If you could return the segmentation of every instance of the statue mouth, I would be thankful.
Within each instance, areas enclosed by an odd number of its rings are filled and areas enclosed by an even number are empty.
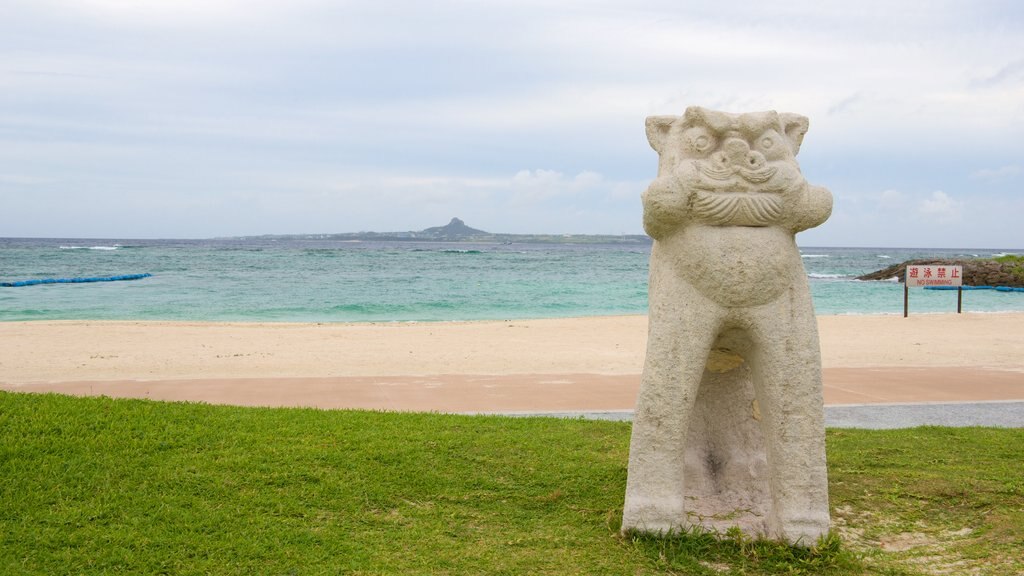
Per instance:
[[[762,184],[770,180],[778,171],[776,167],[772,166],[762,166],[758,168],[749,168],[745,166],[732,164],[721,166],[710,165],[705,163],[697,163],[700,173],[708,179],[718,181],[735,181],[738,177],[744,181],[751,184]]]
[[[783,202],[780,195],[773,193],[747,193],[743,192],[721,193],[698,191],[694,197],[693,210],[707,222],[717,225],[752,226],[766,226],[776,221],[781,217],[783,210]]]

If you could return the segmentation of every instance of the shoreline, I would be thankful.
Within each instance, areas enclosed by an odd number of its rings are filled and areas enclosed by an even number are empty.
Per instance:
[[[71,320],[0,322],[0,390],[89,394],[261,406],[293,406],[470,412],[507,411],[618,410],[632,409],[643,364],[647,316],[631,315],[562,319],[371,323],[318,323]],[[1024,400],[1024,313],[967,313],[963,314],[861,315],[818,316],[826,404]]]

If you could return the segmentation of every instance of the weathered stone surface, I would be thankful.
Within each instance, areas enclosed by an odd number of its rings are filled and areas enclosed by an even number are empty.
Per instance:
[[[622,530],[668,533],[696,526],[720,530],[736,525],[748,533],[810,546],[829,529],[820,357],[817,330],[806,275],[794,238],[796,232],[822,224],[831,213],[832,197],[826,189],[810,185],[801,174],[795,158],[809,123],[803,116],[770,112],[731,114],[690,107],[682,117],[658,116],[647,118],[647,137],[659,156],[658,176],[643,194],[645,229],[652,238],[648,348],[632,433]]]

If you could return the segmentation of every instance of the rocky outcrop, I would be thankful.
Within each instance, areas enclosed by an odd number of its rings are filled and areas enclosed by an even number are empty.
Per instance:
[[[881,270],[857,277],[858,280],[889,280],[896,278],[902,283],[905,279],[907,265],[957,265],[963,267],[963,284],[967,286],[999,286],[1024,287],[1024,259],[1016,258],[1003,258],[1001,259],[932,259],[912,260],[891,266]]]

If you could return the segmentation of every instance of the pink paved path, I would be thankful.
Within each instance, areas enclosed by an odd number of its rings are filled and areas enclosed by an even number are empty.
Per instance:
[[[640,377],[635,375],[557,374],[517,374],[496,376],[482,375],[229,379],[79,382],[0,385],[0,389],[29,392],[56,392],[79,395],[98,395],[250,406],[291,406],[449,412],[598,411],[632,410]],[[825,402],[830,405],[919,402],[964,402],[1002,400],[1024,400],[1024,372],[978,368],[942,367],[938,368],[825,368],[823,377]]]

